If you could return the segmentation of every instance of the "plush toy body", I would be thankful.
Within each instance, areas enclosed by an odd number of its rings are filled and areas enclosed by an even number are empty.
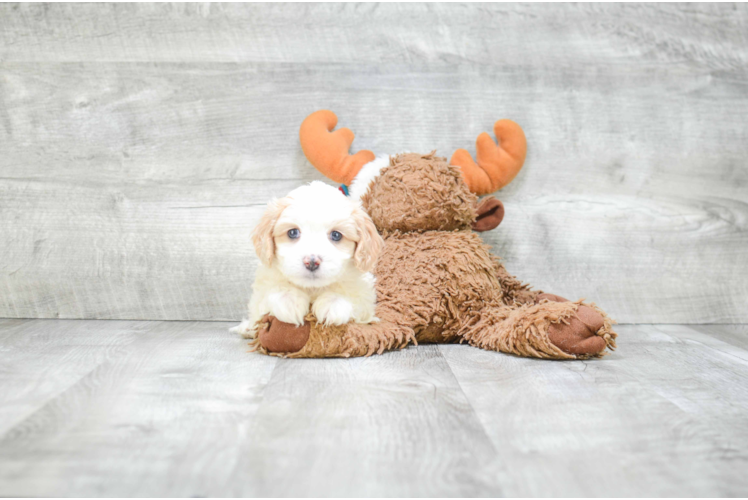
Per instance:
[[[477,347],[531,357],[573,359],[601,356],[607,348],[614,349],[616,335],[611,328],[611,320],[597,306],[534,291],[509,274],[476,232],[496,228],[503,216],[503,204],[490,196],[479,202],[476,194],[487,194],[508,184],[522,167],[526,149],[525,137],[518,125],[503,119],[495,125],[499,146],[485,133],[478,137],[477,165],[464,150],[458,150],[449,162],[432,154],[407,154],[381,159],[366,151],[347,155],[354,135],[345,128],[332,133],[337,120],[330,111],[321,111],[308,116],[301,128],[302,146],[309,160],[323,173],[337,182],[351,183],[350,195],[360,199],[386,243],[375,269],[378,323],[323,326],[310,314],[305,325],[298,328],[267,317],[254,344],[261,352],[297,357],[362,356],[425,342],[466,342]]]

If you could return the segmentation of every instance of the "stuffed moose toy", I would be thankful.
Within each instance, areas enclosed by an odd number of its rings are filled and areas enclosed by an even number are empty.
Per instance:
[[[449,162],[433,154],[405,154],[377,158],[370,150],[348,154],[355,135],[345,127],[333,132],[338,120],[334,113],[323,109],[308,116],[300,127],[301,146],[310,163],[360,201],[386,243],[374,270],[377,297],[376,314],[381,321],[369,324],[350,323],[338,326],[327,326],[317,322],[311,313],[299,327],[265,316],[252,346],[262,353],[292,357],[335,357],[366,356],[413,344],[465,342],[477,347],[528,357],[559,359],[581,359],[598,357],[616,346],[610,318],[593,304],[569,301],[556,295],[535,291],[509,274],[476,232],[496,228],[504,216],[504,205],[494,197],[477,198],[507,186],[522,168],[526,153],[526,138],[520,126],[509,120],[498,120],[493,127],[499,145],[485,132],[476,139],[477,163],[464,148],[456,151]]]

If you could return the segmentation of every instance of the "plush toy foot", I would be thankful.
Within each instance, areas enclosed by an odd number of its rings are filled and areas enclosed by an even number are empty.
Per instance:
[[[273,316],[267,315],[262,320],[266,325],[260,329],[257,338],[260,345],[269,352],[280,353],[292,353],[300,351],[306,344],[310,334],[311,326],[310,322],[306,321],[302,326],[298,326],[280,321]]]
[[[567,353],[578,355],[595,355],[604,351],[607,345],[605,339],[596,334],[604,325],[604,319],[602,315],[587,305],[581,305],[574,316],[569,319],[567,323],[555,323],[550,325],[548,332],[548,338],[555,346]],[[565,298],[552,294],[543,293],[538,295],[537,301],[546,300],[557,302],[569,302]]]
[[[258,336],[250,343],[252,350],[267,354],[290,358],[313,358],[366,356],[392,349],[402,348],[411,343],[416,343],[415,334],[411,328],[384,320],[367,324],[349,323],[342,325],[326,325],[318,323],[314,315],[310,313],[305,317],[305,323],[301,326],[285,323],[270,315],[264,316],[260,322]]]

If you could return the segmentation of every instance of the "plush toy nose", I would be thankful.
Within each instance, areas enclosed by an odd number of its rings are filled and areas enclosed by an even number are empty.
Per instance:
[[[310,255],[303,258],[303,262],[306,268],[310,271],[314,271],[320,267],[322,261],[319,257],[314,255]]]

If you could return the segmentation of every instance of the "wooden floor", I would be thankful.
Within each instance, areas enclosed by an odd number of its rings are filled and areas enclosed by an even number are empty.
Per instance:
[[[227,332],[228,323],[0,319],[0,495],[5,496],[327,496],[536,496],[748,495],[748,328],[744,325],[620,325],[619,351],[601,360],[564,362],[523,359],[460,345],[422,346],[368,358],[340,360],[285,360],[248,353],[246,343]]]

